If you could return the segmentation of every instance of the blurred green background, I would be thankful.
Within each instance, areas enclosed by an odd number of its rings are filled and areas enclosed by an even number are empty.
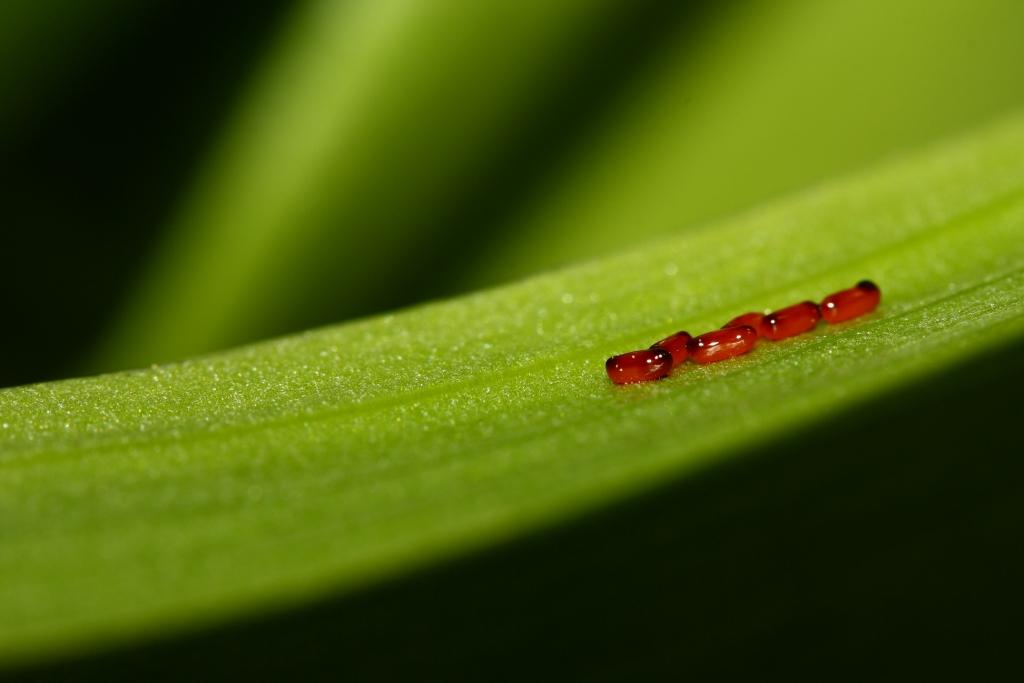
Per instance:
[[[1023,103],[1024,4],[1011,0],[884,0],[683,2],[572,0],[477,3],[466,0],[411,2],[368,0],[259,0],[249,3],[9,0],[0,9],[0,198],[7,302],[0,358],[0,386],[162,362],[491,285],[614,250],[716,218],[995,118]]]

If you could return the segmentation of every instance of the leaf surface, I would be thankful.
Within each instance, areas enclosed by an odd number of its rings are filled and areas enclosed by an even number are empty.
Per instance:
[[[756,445],[932,374],[954,372],[961,361],[1024,335],[1024,120],[1018,117],[975,136],[664,242],[488,292],[152,369],[0,390],[0,657],[8,662],[182,629],[358,587],[567,518],[756,449]],[[883,305],[869,318],[763,346],[741,359],[705,367],[688,366],[666,381],[628,387],[612,387],[602,371],[606,356],[642,346],[682,327],[698,334],[739,313],[823,296],[867,276],[882,285]]]

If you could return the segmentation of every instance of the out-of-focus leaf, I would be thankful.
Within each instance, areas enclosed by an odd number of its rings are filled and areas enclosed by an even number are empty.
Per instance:
[[[642,492],[654,483],[728,461],[772,436],[835,416],[841,409],[876,398],[927,375],[954,374],[961,361],[1024,335],[1024,117],[971,138],[681,237],[506,288],[163,367],[0,391],[0,659],[9,662],[182,629],[358,586]],[[867,319],[759,348],[741,359],[706,367],[686,366],[665,382],[615,388],[603,374],[606,355],[644,345],[682,326],[698,333],[750,308],[775,307],[847,286],[864,276],[878,280],[884,291],[883,307]],[[865,434],[865,447],[884,434]]]
[[[308,0],[283,33],[171,229],[171,240],[116,330],[99,365],[121,367],[167,360],[290,329],[299,321],[331,319],[365,309],[378,290],[393,286],[422,248],[418,232],[450,204],[506,141],[533,101],[560,84],[560,74],[578,60],[578,54],[623,8],[612,0],[549,2],[540,0],[494,5],[458,0],[423,3],[334,0]]]
[[[14,287],[5,310],[5,334],[0,337],[0,387],[68,377],[89,357],[129,285],[137,281],[162,226],[239,91],[251,65],[275,31],[285,0],[254,0],[243,7],[226,3],[212,5],[201,0],[99,0],[95,2],[16,0],[0,3],[0,201],[6,278]]]
[[[58,80],[55,76],[78,62],[81,52],[97,47],[107,33],[122,21],[138,13],[139,8],[119,0],[98,0],[83,3],[72,0],[5,0],[0,6],[0,133],[8,132],[6,128],[30,113],[45,90]]]
[[[877,158],[985,122],[1024,101],[1019,65],[1024,62],[1024,42],[1020,38],[1024,4],[1010,0],[841,1],[789,0],[739,5],[720,20],[718,32],[707,32],[699,45],[682,45],[633,95],[626,98],[560,177],[552,180],[536,202],[506,228],[507,240],[499,241],[463,284],[479,286],[618,249],[625,240],[671,233],[864,164]]]

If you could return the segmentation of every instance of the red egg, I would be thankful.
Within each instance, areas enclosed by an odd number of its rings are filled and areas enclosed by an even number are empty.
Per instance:
[[[765,316],[755,312],[749,312],[736,317],[731,320],[722,327],[725,329],[742,326],[749,326],[759,333],[762,322]]]
[[[759,331],[762,337],[772,340],[778,340],[797,335],[812,330],[821,318],[821,314],[816,303],[809,301],[805,301],[798,304],[784,308],[764,316]]]
[[[820,308],[822,317],[829,323],[837,323],[852,319],[869,313],[877,307],[880,301],[880,289],[871,281],[865,280],[858,283],[855,287],[831,294],[822,301]]]
[[[606,371],[612,382],[616,384],[628,384],[649,381],[663,378],[671,372],[673,361],[672,354],[667,350],[656,346],[649,349],[641,350],[613,356],[606,361]]]
[[[739,326],[709,332],[694,338],[688,344],[689,357],[694,363],[703,364],[722,361],[748,352],[755,346],[758,335],[754,328],[747,326]]]
[[[656,343],[650,347],[651,349],[660,348],[667,350],[672,355],[673,367],[677,367],[685,361],[688,355],[687,346],[692,337],[687,331],[680,331]]]

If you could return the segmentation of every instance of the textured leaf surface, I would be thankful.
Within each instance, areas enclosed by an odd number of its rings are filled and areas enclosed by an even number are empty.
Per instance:
[[[185,627],[360,585],[587,510],[711,463],[725,462],[769,436],[834,415],[841,409],[931,373],[951,372],[964,359],[1024,334],[1024,122],[1020,117],[967,140],[659,244],[498,290],[148,370],[0,391],[0,653],[7,661]],[[742,359],[703,368],[689,367],[664,382],[624,388],[611,386],[602,372],[605,356],[642,345],[681,327],[701,333],[740,312],[819,297],[867,276],[883,287],[883,306],[870,318],[757,349]]]

